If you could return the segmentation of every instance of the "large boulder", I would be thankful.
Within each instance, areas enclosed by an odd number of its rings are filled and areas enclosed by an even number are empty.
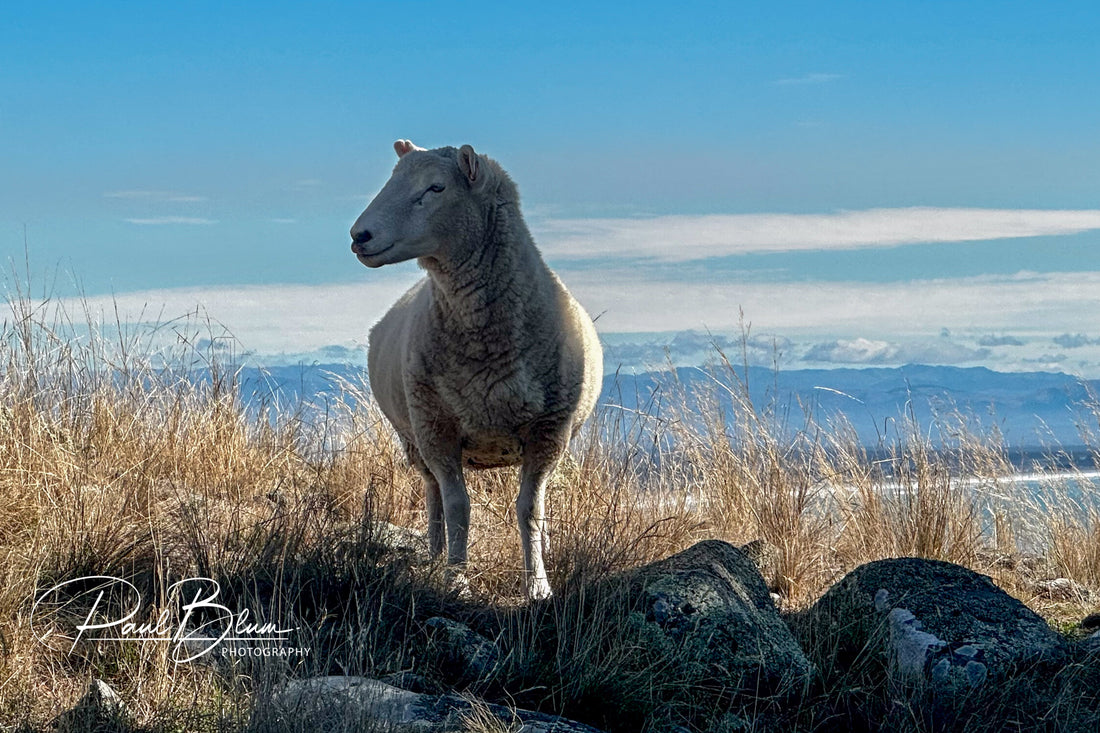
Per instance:
[[[735,547],[723,541],[707,540],[668,558],[637,569],[626,576],[626,591],[634,608],[627,620],[643,643],[642,655],[676,662],[665,666],[669,675],[681,675],[686,683],[710,685],[727,693],[746,693],[756,696],[795,694],[805,689],[814,670],[775,607],[766,584],[752,559]]]
[[[799,620],[807,649],[823,670],[833,675],[862,674],[875,683],[885,678],[895,688],[919,689],[947,699],[964,699],[1008,677],[1045,669],[1066,658],[1067,644],[1041,617],[997,587],[989,578],[952,563],[914,558],[900,558],[872,562],[855,569],[835,585]]]
[[[580,572],[558,586],[555,597],[505,611],[496,619],[504,631],[494,636],[502,652],[499,664],[503,671],[489,682],[507,681],[509,690],[526,707],[556,710],[567,701],[565,712],[595,725],[620,730],[673,730],[678,725],[697,730],[734,729],[732,721],[751,718],[760,730],[769,727],[760,721],[784,714],[790,701],[805,692],[814,671],[774,604],[761,573],[746,554],[726,542],[710,540],[659,561],[614,575],[597,571],[595,581]]]
[[[305,730],[346,731],[377,730],[389,733],[458,733],[471,730],[505,729],[519,733],[601,733],[598,729],[556,716],[490,704],[467,696],[422,694],[401,689],[373,679],[350,676],[331,676],[290,681],[273,693],[270,700],[257,706],[250,727],[260,730],[276,726]]]

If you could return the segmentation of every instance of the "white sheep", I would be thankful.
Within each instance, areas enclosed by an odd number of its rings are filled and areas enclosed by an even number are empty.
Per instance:
[[[402,139],[393,144],[399,160],[389,180],[351,228],[352,250],[363,264],[372,268],[416,258],[428,275],[409,290],[369,332],[368,377],[377,402],[402,439],[409,460],[424,476],[430,552],[441,554],[446,533],[447,562],[462,567],[466,563],[470,507],[462,469],[521,465],[520,488],[516,506],[529,595],[538,599],[550,595],[543,557],[545,487],[571,438],[595,406],[602,380],[602,351],[591,319],[541,258],[520,212],[517,187],[501,167],[468,145],[426,150]]]

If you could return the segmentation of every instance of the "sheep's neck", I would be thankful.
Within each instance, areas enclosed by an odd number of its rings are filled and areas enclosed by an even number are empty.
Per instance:
[[[451,258],[434,258],[429,262],[423,263],[434,285],[436,314],[448,328],[461,332],[507,340],[515,338],[517,329],[524,330],[529,316],[542,300],[539,292],[548,279],[548,269],[536,249],[524,222],[519,217],[507,216],[502,210],[495,212],[484,236],[462,248],[459,255]]]

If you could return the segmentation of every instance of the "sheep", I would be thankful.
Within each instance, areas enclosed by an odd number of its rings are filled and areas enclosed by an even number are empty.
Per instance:
[[[460,576],[467,561],[470,504],[462,470],[521,465],[520,485],[515,507],[522,546],[527,594],[540,599],[551,595],[543,558],[545,488],[572,437],[594,409],[602,383],[602,351],[592,320],[542,258],[521,215],[517,187],[500,165],[467,145],[426,150],[401,139],[393,144],[399,159],[389,180],[351,227],[352,250],[361,263],[372,268],[413,259],[427,272],[371,329],[368,344],[368,378],[378,406],[400,436],[409,462],[423,475],[430,552],[438,557],[446,544],[448,565]]]

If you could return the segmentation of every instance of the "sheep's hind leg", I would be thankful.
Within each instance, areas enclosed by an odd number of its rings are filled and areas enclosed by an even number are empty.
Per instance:
[[[433,523],[438,529],[439,552],[442,550],[444,524],[446,532],[447,562],[453,565],[464,565],[467,560],[467,546],[470,515],[470,503],[464,480],[460,462],[456,460],[442,460],[425,457],[426,471],[425,470],[426,493],[429,517],[429,535],[435,549],[431,533]]]
[[[445,540],[444,529],[444,514],[439,483],[424,461],[414,441],[409,439],[402,439],[408,461],[421,475],[424,483],[425,503],[427,522],[429,551],[432,558],[437,557],[443,552]]]
[[[470,503],[461,468],[457,466],[449,469],[441,469],[437,476],[441,497],[442,513],[446,526],[447,554],[447,578],[452,587],[462,596],[468,596],[470,591],[468,578],[466,574],[470,512]]]
[[[423,477],[425,492],[425,504],[427,517],[429,548],[430,553],[433,558],[443,553],[445,542],[445,531],[444,512],[440,486],[434,475],[424,466],[420,466],[420,471]]]
[[[553,594],[547,578],[543,555],[546,534],[544,510],[546,486],[564,451],[558,442],[550,442],[541,446],[527,448],[521,472],[520,491],[516,503],[516,511],[524,557],[527,594],[534,599],[548,598]]]
[[[465,571],[470,517],[470,503],[462,471],[462,448],[457,429],[437,417],[444,412],[444,407],[438,404],[430,392],[417,393],[422,398],[419,404],[410,405],[413,421],[413,427],[420,460],[431,475],[438,490],[439,508],[429,506],[429,521],[439,527],[440,513],[446,536],[448,574],[459,586],[466,586]],[[431,494],[432,482],[426,480],[428,502],[435,501]]]
[[[426,460],[427,467],[423,470],[425,483],[429,526],[429,542],[433,558],[441,553],[446,539],[447,555],[446,577],[450,583],[462,596],[470,591],[466,574],[468,532],[470,517],[470,504],[461,469],[458,462]]]
[[[467,559],[468,537],[471,510],[469,498],[461,470],[460,468],[454,471],[445,473],[439,480],[444,518],[446,526],[447,544],[447,560],[449,564],[465,566]]]

